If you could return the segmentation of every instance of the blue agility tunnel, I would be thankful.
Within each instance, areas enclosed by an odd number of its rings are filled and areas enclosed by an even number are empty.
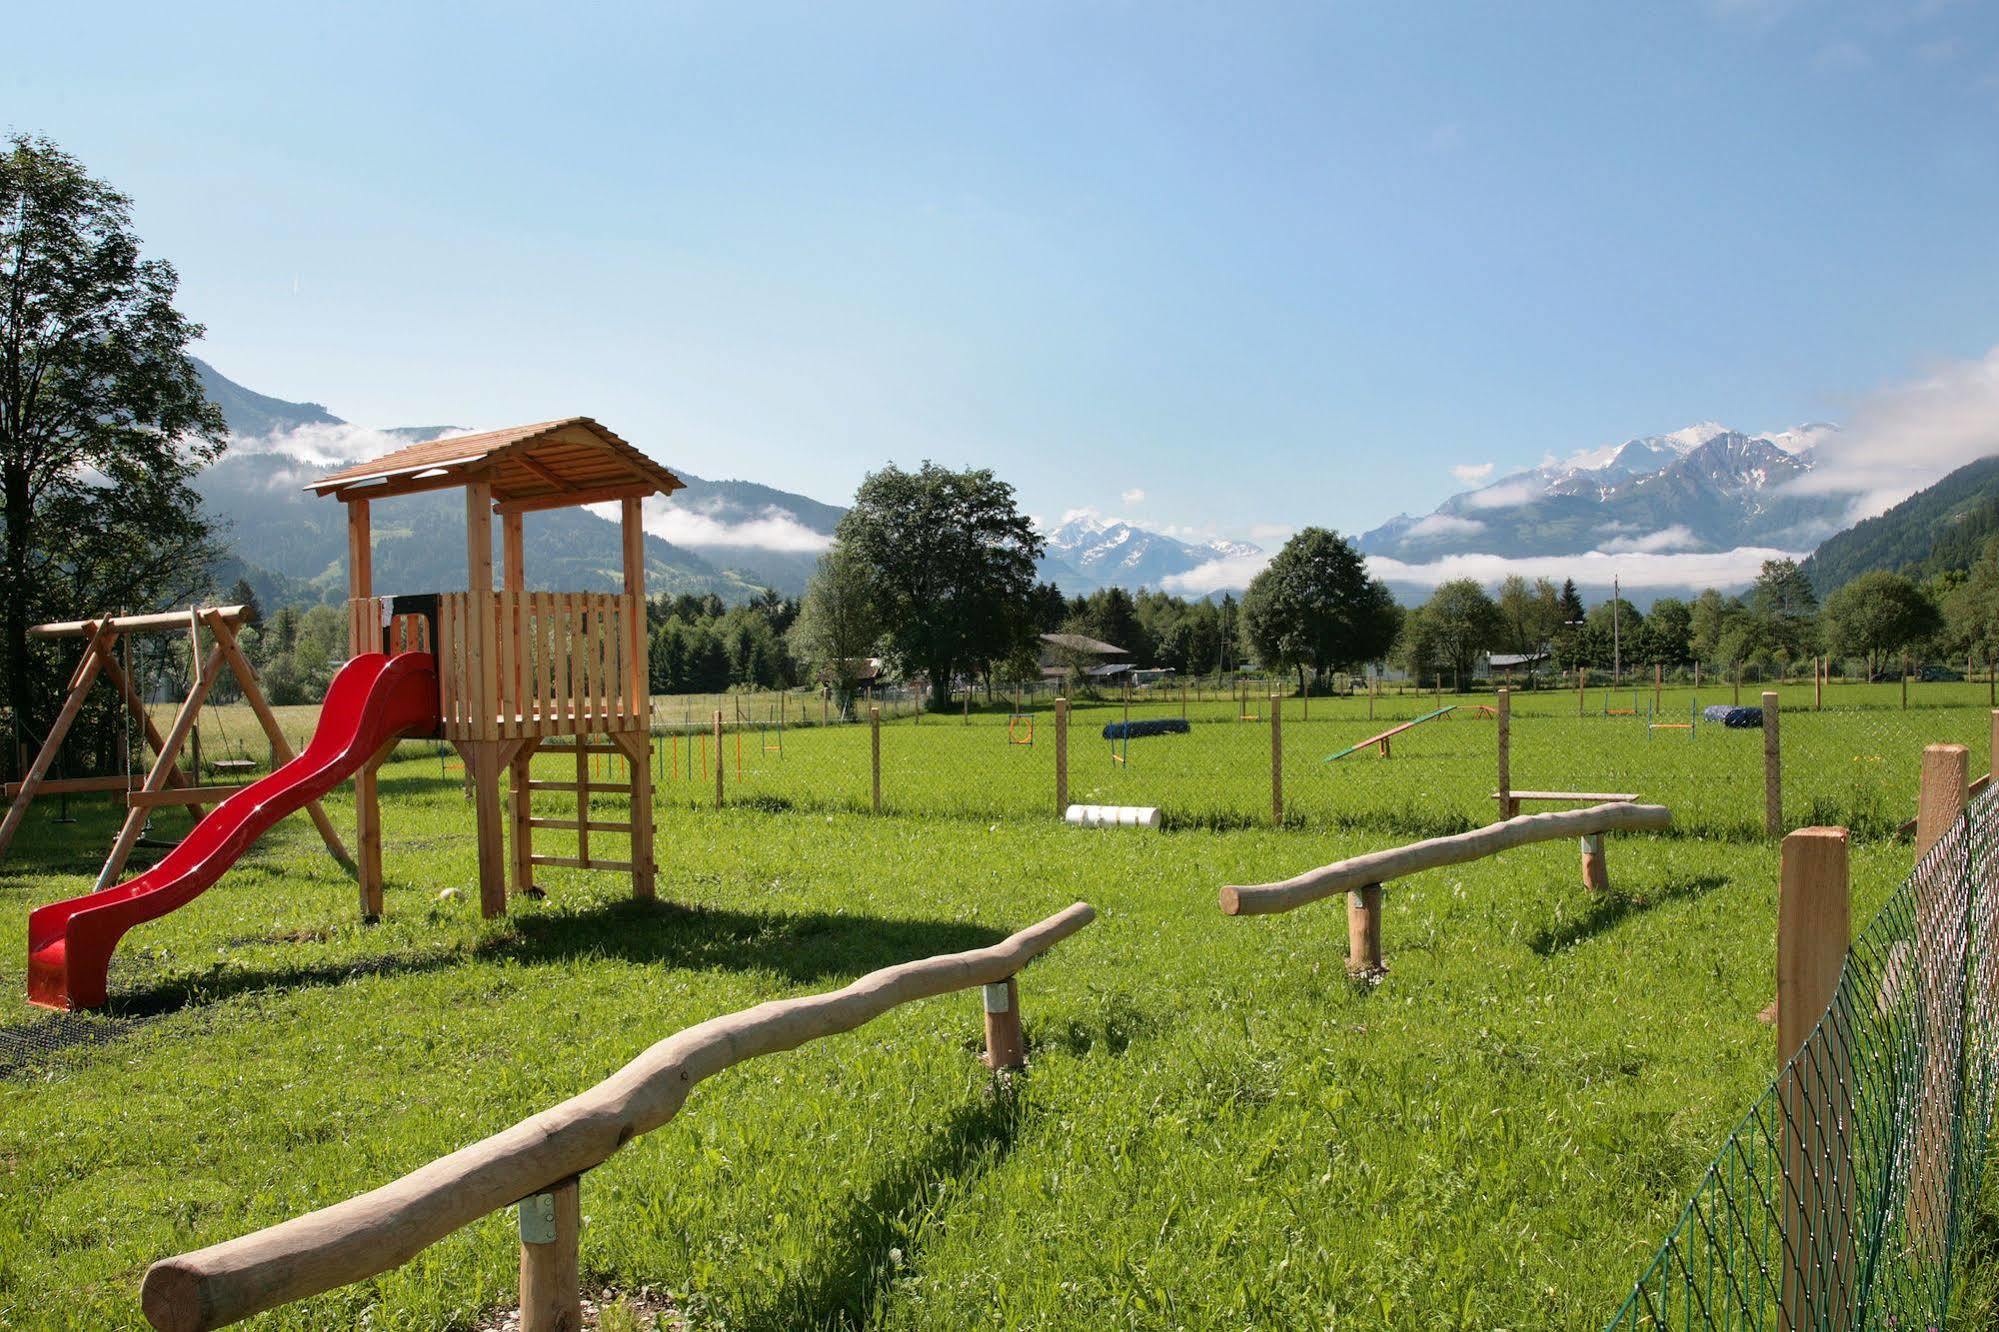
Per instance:
[[[1163,735],[1190,733],[1190,724],[1186,719],[1172,718],[1168,719],[1152,719],[1129,722],[1114,722],[1103,726],[1102,737],[1108,741],[1112,741]]]
[[[1702,719],[1712,723],[1719,723],[1728,728],[1760,729],[1763,724],[1763,710],[1759,707],[1720,705],[1710,705],[1702,710]]]

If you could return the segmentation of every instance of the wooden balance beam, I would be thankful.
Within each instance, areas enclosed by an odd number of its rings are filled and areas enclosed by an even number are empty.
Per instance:
[[[671,1122],[697,1084],[737,1064],[856,1028],[909,1001],[984,986],[987,1062],[994,1069],[1021,1067],[1026,1058],[1015,976],[1027,963],[1094,920],[1093,907],[1079,902],[989,947],[926,958],[876,970],[838,991],[773,1001],[706,1021],[661,1040],[604,1081],[568,1100],[374,1190],[258,1231],[152,1264],[142,1283],[142,1311],[156,1330],[201,1332],[391,1270],[452,1233],[518,1201],[521,1205],[521,1332],[549,1332],[581,1326],[577,1275],[579,1177],[635,1138]]]
[[[1326,757],[1322,762],[1328,763],[1342,759],[1371,746],[1376,748],[1379,755],[1384,758],[1390,757],[1390,742],[1392,738],[1421,724],[1454,711],[1457,705],[1447,705],[1361,741],[1347,749]]]
[[[1344,891],[1349,897],[1349,973],[1376,977],[1385,970],[1381,960],[1380,925],[1383,886],[1387,881],[1434,868],[1481,859],[1520,845],[1575,836],[1580,839],[1582,874],[1586,887],[1599,892],[1609,888],[1602,839],[1610,831],[1662,830],[1670,826],[1670,811],[1664,806],[1611,802],[1584,809],[1519,816],[1465,833],[1426,840],[1333,863],[1280,882],[1248,886],[1225,886],[1220,889],[1220,908],[1227,916],[1283,913]]]
[[[1501,819],[1510,819],[1520,814],[1520,805],[1527,802],[1596,804],[1636,802],[1640,797],[1635,793],[1579,792],[1562,791],[1509,790],[1492,792],[1492,798],[1499,802]]]

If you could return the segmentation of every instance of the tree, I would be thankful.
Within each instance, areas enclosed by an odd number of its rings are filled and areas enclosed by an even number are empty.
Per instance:
[[[1689,610],[1689,647],[1695,660],[1712,663],[1720,663],[1719,648],[1730,621],[1743,612],[1739,603],[1710,587],[1702,591]]]
[[[1690,660],[1691,607],[1680,599],[1663,597],[1655,601],[1646,619],[1642,642],[1642,660],[1666,667],[1680,666]]]
[[[1,664],[19,738],[41,729],[43,699],[26,629],[43,615],[145,607],[192,595],[204,585],[216,550],[190,480],[222,447],[225,427],[219,410],[206,400],[187,350],[203,330],[173,307],[178,275],[161,259],[143,259],[130,222],[130,201],[47,139],[15,135],[0,156],[0,526]]]
[[[1006,658],[1033,633],[1035,569],[1045,544],[1017,508],[1012,488],[985,469],[954,472],[927,462],[915,473],[891,465],[865,478],[835,535],[854,554],[895,660],[905,672],[918,671],[928,678],[932,708],[947,708],[954,671]]]
[[[1243,641],[1267,669],[1296,669],[1303,690],[1308,666],[1315,685],[1326,672],[1380,659],[1392,649],[1399,626],[1399,611],[1385,583],[1368,575],[1364,560],[1348,541],[1326,528],[1307,527],[1292,537],[1250,584],[1242,601]]]
[[[1937,607],[1917,584],[1902,574],[1876,570],[1861,575],[1833,593],[1825,602],[1823,617],[1827,645],[1837,654],[1864,657],[1870,679],[1881,661],[1911,647],[1942,630],[1943,620]]]
[[[1475,580],[1461,579],[1440,583],[1428,601],[1410,616],[1403,643],[1404,662],[1419,678],[1424,665],[1452,671],[1455,689],[1461,690],[1464,680],[1471,675],[1480,654],[1486,652],[1505,630],[1499,607]]]
[[[1766,560],[1748,595],[1748,609],[1762,624],[1762,637],[1768,652],[1785,660],[1793,660],[1816,652],[1818,645],[1818,599],[1797,562],[1787,559]]]
[[[1999,536],[1987,541],[1963,579],[1947,592],[1940,603],[1952,652],[1989,662],[1999,659]]]
[[[789,634],[794,656],[816,667],[834,683],[843,701],[851,696],[857,685],[861,663],[873,655],[881,634],[881,624],[871,600],[867,572],[854,550],[838,542],[820,558]]]
[[[1510,575],[1502,582],[1497,602],[1503,622],[1500,644],[1509,652],[1529,658],[1528,679],[1533,679],[1533,656],[1547,648],[1562,627],[1562,598],[1550,581],[1542,577],[1530,586],[1520,575]],[[1571,582],[1567,590],[1574,592]]]

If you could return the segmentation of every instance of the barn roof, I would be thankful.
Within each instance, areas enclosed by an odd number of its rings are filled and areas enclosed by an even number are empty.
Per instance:
[[[1128,650],[1085,635],[1065,633],[1044,633],[1039,636],[1040,641],[1051,646],[1085,654],[1104,656],[1125,654]]]
[[[424,442],[334,472],[309,483],[304,489],[346,500],[368,499],[460,486],[481,480],[490,481],[495,507],[520,511],[637,497],[680,490],[684,482],[594,419],[580,416]]]

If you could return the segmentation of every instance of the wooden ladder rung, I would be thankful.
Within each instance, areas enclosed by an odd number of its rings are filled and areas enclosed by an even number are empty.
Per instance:
[[[569,857],[535,855],[528,858],[531,865],[622,872],[631,872],[634,867],[631,861],[595,859],[585,860]]]
[[[584,830],[595,832],[630,834],[630,824],[600,821],[581,822],[574,820],[550,818],[529,818],[526,822],[530,828],[572,831]]]
[[[587,743],[580,746],[573,743],[556,742],[540,745],[538,753],[574,753],[580,748],[584,753],[603,755],[623,755],[624,751],[615,745],[602,742]]]

